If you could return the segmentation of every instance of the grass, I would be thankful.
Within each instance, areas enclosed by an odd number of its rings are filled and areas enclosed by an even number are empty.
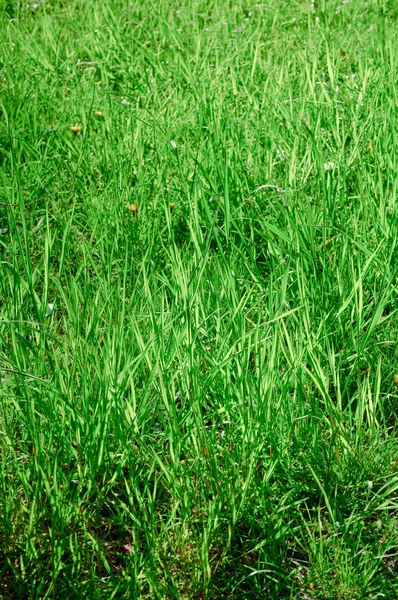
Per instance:
[[[40,0],[35,3],[0,0],[0,435],[0,597],[4,599],[243,599],[256,598],[327,599],[398,598],[398,396],[394,378],[397,371],[397,195],[398,9],[392,0],[253,2],[221,0],[96,1]]]

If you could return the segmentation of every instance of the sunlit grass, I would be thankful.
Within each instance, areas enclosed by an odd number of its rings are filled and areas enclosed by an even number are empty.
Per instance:
[[[397,295],[397,9],[393,1],[252,3],[237,1],[81,2],[48,0],[32,4],[0,1],[0,397],[0,598],[127,598],[192,599],[247,598],[342,599],[397,598],[398,485],[396,301]]]

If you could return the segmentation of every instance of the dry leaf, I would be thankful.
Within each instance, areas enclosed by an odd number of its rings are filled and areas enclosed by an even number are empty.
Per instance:
[[[129,555],[131,555],[133,553],[133,549],[131,545],[129,544],[125,544],[122,548],[123,553]]]

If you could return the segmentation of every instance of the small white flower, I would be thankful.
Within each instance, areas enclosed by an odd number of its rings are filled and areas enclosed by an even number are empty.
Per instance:
[[[333,162],[329,161],[330,162],[324,163],[324,167],[325,171],[329,171],[331,172],[335,168],[335,164]]]

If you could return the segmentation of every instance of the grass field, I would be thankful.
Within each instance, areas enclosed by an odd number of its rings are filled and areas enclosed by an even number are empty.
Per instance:
[[[398,399],[397,304],[398,282],[398,3],[394,0],[270,0],[264,4],[240,0],[36,0],[0,1],[0,599],[143,599],[188,600],[249,599],[398,599]]]

